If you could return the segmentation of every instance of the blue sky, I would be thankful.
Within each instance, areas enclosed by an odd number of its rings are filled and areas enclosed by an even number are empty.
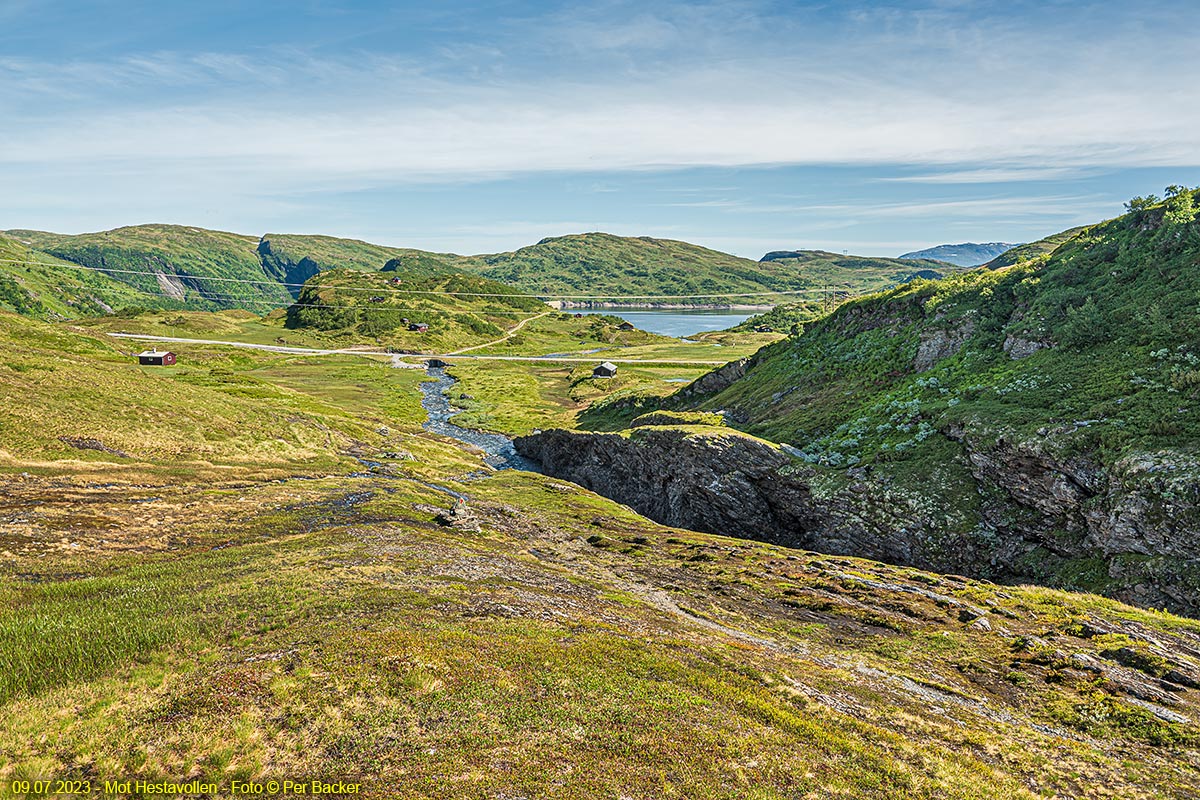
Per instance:
[[[444,2],[433,4],[345,2],[74,2],[3,0],[0,11],[0,226],[77,232],[151,221],[184,223],[249,233],[310,231],[444,251],[483,252],[510,249],[552,235],[589,230],[681,238],[756,258],[771,249],[815,248],[887,255],[945,242],[1023,241],[1118,214],[1125,199],[1175,183],[1200,184],[1199,4],[1189,0],[1143,3],[943,0],[886,3],[680,2]]]

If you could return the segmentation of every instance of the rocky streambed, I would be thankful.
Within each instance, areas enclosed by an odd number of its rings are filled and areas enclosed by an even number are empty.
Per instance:
[[[517,452],[510,438],[501,434],[489,433],[455,425],[450,420],[461,411],[452,405],[448,392],[458,382],[442,367],[430,367],[426,373],[435,380],[423,382],[420,387],[422,392],[422,406],[427,414],[427,420],[423,426],[426,430],[464,442],[485,452],[485,462],[496,469],[517,469],[529,471],[539,471],[537,464]]]

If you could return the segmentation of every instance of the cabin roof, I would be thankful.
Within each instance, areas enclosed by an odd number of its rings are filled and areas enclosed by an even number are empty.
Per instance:
[[[154,350],[150,351],[146,351],[142,352],[137,355],[138,358],[149,357],[163,357],[172,353],[169,351],[161,351]]]
[[[605,369],[613,371],[617,370],[617,366],[611,362],[606,361],[597,366],[595,369]]]

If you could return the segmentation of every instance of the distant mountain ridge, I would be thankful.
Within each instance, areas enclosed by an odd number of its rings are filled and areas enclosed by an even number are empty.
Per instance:
[[[916,264],[895,259],[843,255],[819,251],[773,251],[758,262],[682,241],[649,237],[624,237],[598,232],[552,237],[509,253],[475,256],[462,260],[460,267],[539,295],[553,294],[624,297],[644,295],[643,305],[676,305],[767,304],[779,301],[771,293],[788,292],[815,299],[828,289],[856,295],[879,290],[910,280],[915,272],[926,268],[940,275],[956,268],[948,263],[929,261]]]
[[[254,236],[179,225],[145,224],[74,236],[26,229],[0,232],[16,256],[0,264],[0,273],[7,281],[0,306],[35,316],[84,316],[137,308],[211,310],[242,308],[259,313],[290,305],[313,276],[335,269],[376,272],[392,261],[401,272],[470,273],[539,297],[564,297],[568,304],[592,305],[729,307],[770,305],[782,299],[819,302],[823,297],[857,295],[886,289],[919,278],[937,279],[959,268],[948,262],[865,257],[810,250],[775,251],[756,261],[679,240],[620,236],[599,232],[550,237],[510,252],[467,256],[388,246],[322,235],[265,234]],[[48,262],[37,269],[77,276],[69,290],[30,272],[28,262]]]
[[[979,266],[989,262],[1011,249],[1020,245],[1016,243],[990,242],[992,243],[975,243],[945,244],[907,253],[897,257],[902,260],[931,259],[946,262],[963,267]]]

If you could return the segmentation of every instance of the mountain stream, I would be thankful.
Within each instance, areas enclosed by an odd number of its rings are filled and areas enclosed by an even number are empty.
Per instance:
[[[516,469],[535,472],[539,472],[537,464],[517,453],[510,438],[500,434],[488,433],[458,426],[449,421],[462,410],[452,407],[448,393],[457,380],[440,367],[429,367],[426,373],[436,380],[423,382],[420,386],[423,395],[422,405],[429,419],[422,425],[428,431],[452,438],[481,449],[485,452],[485,462],[496,469]]]

